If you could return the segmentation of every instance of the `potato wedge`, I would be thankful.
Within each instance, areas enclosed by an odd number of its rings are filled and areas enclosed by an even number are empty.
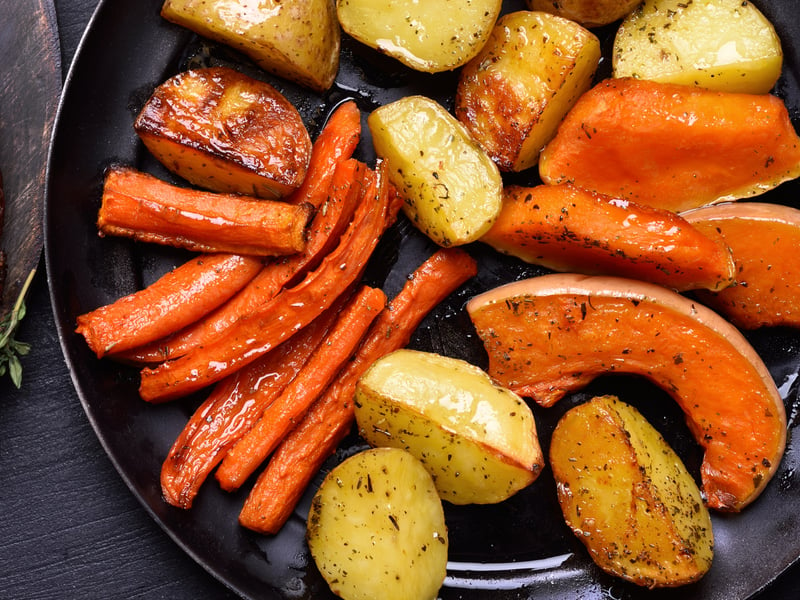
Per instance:
[[[648,588],[680,586],[699,580],[711,568],[714,543],[711,520],[696,483],[679,458],[662,437],[636,409],[612,396],[602,396],[572,408],[560,419],[552,435],[549,456],[557,488],[558,499],[567,524],[586,547],[595,563],[609,573]]]
[[[535,11],[544,11],[576,22],[586,27],[596,27],[609,24],[626,16],[640,4],[643,0],[526,0],[528,7]]]
[[[216,192],[235,193],[270,199],[283,197],[298,187],[305,177],[311,154],[310,136],[297,109],[272,86],[230,68],[214,67],[186,71],[174,76],[157,87],[140,112],[134,124],[135,131],[153,155],[170,170],[193,184]]]
[[[227,45],[249,57],[264,70],[319,92],[325,91],[331,87],[338,71],[341,35],[333,0],[263,0],[245,3],[235,0],[165,0],[161,12],[162,17],[208,38]]]
[[[307,523],[307,541],[311,554],[324,578],[333,592],[345,600],[431,600],[435,598],[446,574],[448,539],[442,504],[430,475],[418,460],[406,451],[394,448],[380,448],[362,451],[339,464],[325,478],[313,498]]]
[[[580,95],[590,88],[600,57],[600,44],[598,38],[575,22],[542,12],[518,11],[500,17],[481,52],[463,68],[459,79],[454,113],[503,171],[520,171],[537,164],[540,150],[555,134],[559,123]]]
[[[773,26],[752,2],[737,0],[706,0],[702,2],[681,0],[645,0],[639,9],[631,13],[622,23],[616,35],[612,57],[612,68],[614,77],[630,77],[695,86],[721,91],[759,94],[770,92],[781,73],[783,58],[781,42]]]
[[[489,229],[501,208],[503,183],[499,170],[493,161],[473,139],[463,125],[437,102],[422,96],[408,96],[374,110],[367,119],[377,155],[386,161],[389,178],[404,199],[403,210],[414,225],[439,245],[446,247],[462,245],[476,240]]]
[[[355,395],[355,412],[360,434],[373,446],[387,446],[405,449],[421,460],[432,476],[441,497],[454,504],[495,503],[506,499],[534,481],[542,469],[543,462],[531,409],[514,393],[495,385],[482,370],[464,361],[435,354],[403,349],[377,360],[358,382]]]
[[[553,274],[507,284],[471,298],[466,308],[489,355],[488,374],[520,395],[533,397],[540,404],[548,407],[568,393],[581,388],[603,373],[627,373],[646,377],[669,393],[682,409],[696,441],[705,451],[701,474],[708,506],[723,511],[739,511],[753,501],[762,491],[779,466],[786,444],[786,416],[783,401],[767,368],[744,336],[725,319],[698,303],[658,285],[611,277]]]
[[[452,70],[464,64],[478,52],[485,42],[500,12],[502,0],[427,0],[419,2],[408,2],[397,0],[378,2],[371,0],[337,0],[337,11],[340,24],[345,32],[360,42],[398,60],[412,69],[432,73]]]
[[[682,213],[686,220],[709,236],[718,235],[731,249],[736,269],[736,281],[734,285],[714,293],[697,291],[698,299],[727,318],[737,327],[750,330],[770,326],[787,326],[800,328],[800,252],[800,210],[789,206],[751,202],[738,202],[721,204]]]

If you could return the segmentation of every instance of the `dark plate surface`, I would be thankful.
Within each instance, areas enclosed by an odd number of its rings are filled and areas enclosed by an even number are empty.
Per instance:
[[[346,98],[355,97],[365,116],[374,107],[408,93],[425,93],[450,106],[455,87],[454,74],[431,76],[410,71],[345,40],[342,67],[335,87],[322,98],[282,82],[265,76],[231,51],[203,41],[159,18],[160,0],[108,0],[101,3],[80,46],[63,94],[50,156],[45,214],[45,245],[51,296],[64,354],[87,415],[120,474],[154,519],[196,560],[227,585],[245,597],[273,599],[332,598],[309,556],[303,538],[310,491],[281,534],[271,538],[239,528],[236,519],[246,492],[229,495],[209,481],[189,512],[173,508],[162,501],[159,483],[160,464],[200,398],[158,406],[147,405],[137,397],[137,372],[109,362],[98,361],[73,331],[76,316],[140,288],[186,258],[185,254],[98,236],[95,227],[104,167],[122,162],[170,179],[139,144],[132,127],[135,116],[155,86],[189,65],[228,64],[271,82],[297,105],[314,137],[333,105]],[[548,469],[532,486],[502,504],[485,507],[446,507],[453,564],[440,598],[512,599],[521,598],[634,598],[729,599],[751,597],[800,557],[800,451],[792,436],[797,417],[800,335],[794,331],[772,328],[748,336],[766,362],[785,399],[790,429],[787,453],[774,480],[759,499],[741,515],[714,516],[716,552],[713,568],[701,582],[676,590],[648,592],[606,576],[592,565],[581,544],[564,525]],[[424,321],[411,346],[469,359],[483,366],[483,352],[462,309],[467,297],[503,282],[544,272],[475,246],[468,249],[480,262],[480,274]],[[614,393],[642,410],[697,474],[700,456],[675,405],[663,392],[638,379],[608,376],[547,410],[535,409],[542,446],[546,450],[552,428],[564,410],[596,393]],[[434,249],[401,218],[379,247],[366,276],[393,296],[409,273]],[[800,39],[800,26],[790,1],[763,0],[758,4],[777,25],[787,57],[785,71],[777,90],[785,99],[797,128],[800,123],[800,56],[795,40]],[[773,202],[796,204],[800,189],[795,181],[763,197]],[[360,447],[358,439],[348,439],[332,462]],[[365,135],[358,156],[371,161],[370,143]],[[522,2],[506,2],[506,9],[522,7]]]

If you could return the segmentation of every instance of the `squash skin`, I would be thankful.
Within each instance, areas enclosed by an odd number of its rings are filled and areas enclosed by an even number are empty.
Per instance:
[[[736,285],[714,293],[697,290],[696,295],[699,300],[724,316],[741,329],[751,330],[763,327],[778,326],[800,327],[800,299],[797,294],[800,284],[800,210],[789,206],[750,202],[739,202],[715,205],[684,213],[685,218],[696,227],[710,235],[717,235],[731,248],[736,267]]]
[[[556,135],[543,150],[539,163],[540,176],[546,184],[571,182],[583,188],[653,206],[678,212],[709,204],[759,195],[786,181],[800,176],[800,139],[795,131],[783,101],[774,96],[717,92],[686,86],[625,78],[604,80],[583,95],[564,119]]]
[[[548,407],[568,393],[580,389],[602,373],[625,373],[643,376],[666,390],[684,411],[690,432],[705,451],[701,474],[707,506],[718,510],[737,512],[758,497],[778,467],[786,444],[786,416],[783,402],[767,368],[740,332],[716,313],[676,293],[656,285],[619,278],[556,274],[511,283],[471,298],[466,308],[489,356],[488,372],[501,384]]]

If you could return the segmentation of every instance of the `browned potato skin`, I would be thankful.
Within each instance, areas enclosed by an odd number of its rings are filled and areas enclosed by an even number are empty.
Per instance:
[[[572,408],[560,420],[553,434],[550,447],[550,462],[556,482],[558,497],[566,522],[587,548],[594,562],[606,572],[645,587],[673,587],[697,581],[709,570],[713,556],[713,536],[711,520],[696,483],[666,442],[637,410],[612,396],[602,396]]]
[[[302,183],[307,170],[311,152],[310,136],[297,110],[283,95],[270,85],[229,68],[214,67],[188,71],[178,74],[157,87],[135,120],[135,130],[151,153],[170,170],[193,184],[216,192],[244,194],[261,198],[276,199],[288,195]]]
[[[643,0],[525,0],[530,10],[538,10],[551,13],[577,22],[587,27],[596,27],[608,24],[624,17],[639,5]]]

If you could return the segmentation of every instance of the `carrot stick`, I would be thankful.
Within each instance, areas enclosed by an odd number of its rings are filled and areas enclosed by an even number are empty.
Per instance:
[[[194,258],[169,272],[147,287],[88,313],[78,316],[76,332],[84,336],[89,347],[99,358],[111,352],[120,352],[156,340],[197,320],[225,302],[255,277],[262,267],[261,259],[231,254],[210,254]]]
[[[264,256],[293,254],[305,248],[305,229],[314,208],[307,204],[291,204],[281,201],[261,200],[238,195],[210,192],[175,186],[150,175],[128,167],[113,167],[106,174],[97,225],[101,234],[128,237],[140,241],[180,247],[199,252],[226,252]]]
[[[374,193],[368,193],[336,249],[326,256],[318,268],[311,272],[296,286],[285,289],[253,314],[241,319],[220,338],[207,346],[199,347],[182,357],[153,368],[143,368],[141,372],[140,396],[148,402],[161,402],[187,395],[219,380],[248,364],[271,349],[311,321],[325,309],[360,276],[380,236],[388,225],[394,221],[399,204],[389,202],[389,187],[382,164],[374,185]]]
[[[466,280],[475,275],[477,267],[473,259],[461,249],[451,248],[438,251],[414,272],[404,287],[375,321],[362,342],[352,362],[348,363],[322,397],[313,404],[301,422],[284,439],[273,454],[249,495],[239,516],[240,525],[256,531],[269,534],[277,533],[289,517],[311,480],[349,431],[354,417],[353,396],[358,379],[375,360],[406,345],[421,321],[431,310]]]
[[[231,448],[222,461],[215,476],[224,490],[233,491],[239,488],[252,474],[330,383],[346,361],[350,358],[367,329],[385,305],[386,297],[382,290],[364,286],[342,311],[336,323],[301,371],[274,402],[267,407],[256,425]]]
[[[334,323],[342,304],[338,302],[327,311],[289,339],[243,369],[219,382],[208,397],[194,413],[175,441],[162,466],[161,477],[162,494],[167,502],[178,507],[189,508],[206,478],[228,451],[256,422],[263,411],[295,377],[321,342]]]

